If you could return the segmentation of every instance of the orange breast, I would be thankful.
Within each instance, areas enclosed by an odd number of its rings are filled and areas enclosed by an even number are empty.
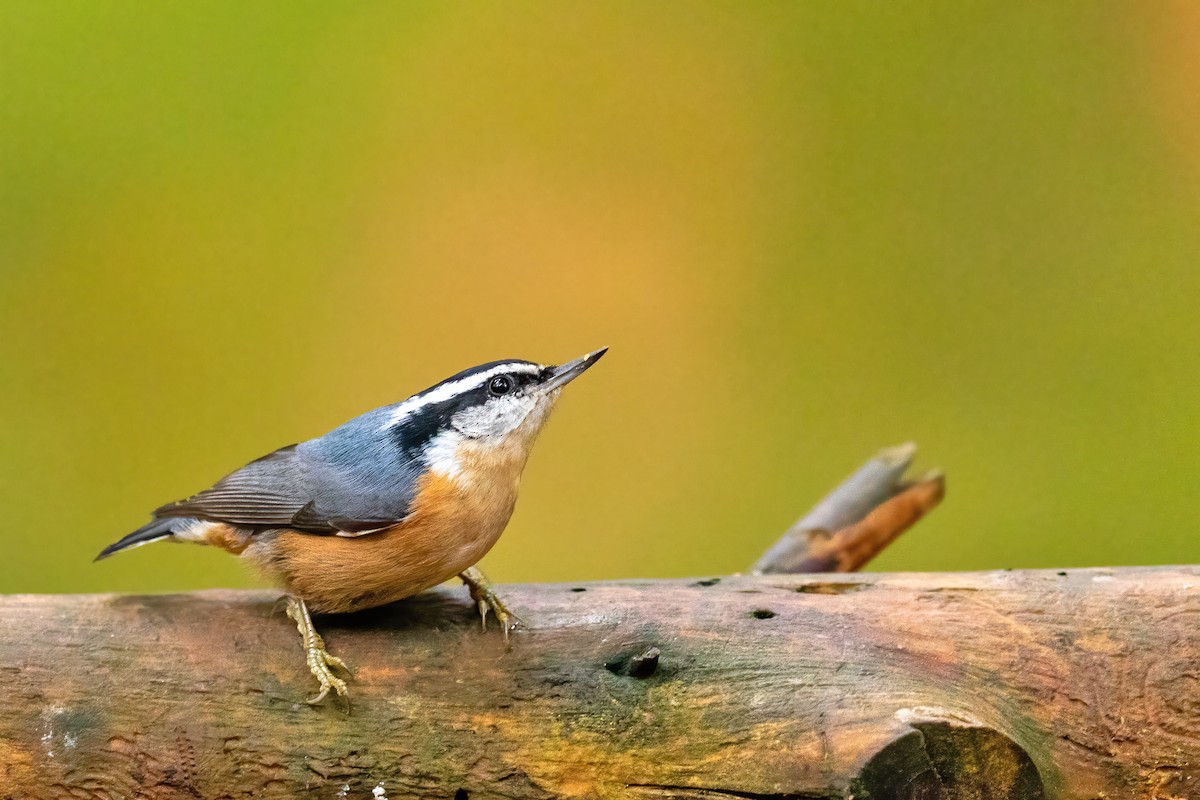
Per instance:
[[[286,530],[261,535],[245,549],[245,555],[318,612],[345,612],[382,605],[406,597],[446,581],[478,562],[497,540],[507,524],[515,505],[520,471],[513,476],[505,476],[500,480],[465,480],[430,473],[422,478],[408,518],[388,530],[356,537],[322,536]]]

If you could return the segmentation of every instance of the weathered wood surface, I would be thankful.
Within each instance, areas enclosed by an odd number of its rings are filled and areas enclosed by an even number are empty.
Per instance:
[[[482,635],[464,589],[443,589],[374,613],[317,620],[331,649],[355,667],[351,715],[341,705],[307,706],[302,700],[312,688],[295,631],[268,593],[228,591],[166,596],[13,596],[0,598],[0,798],[372,798],[377,788],[391,798],[862,798],[1200,798],[1200,567],[985,573],[772,576],[505,587],[505,597],[528,623],[507,652],[496,629]]]

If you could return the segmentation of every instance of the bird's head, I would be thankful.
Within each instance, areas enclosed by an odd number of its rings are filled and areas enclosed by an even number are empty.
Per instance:
[[[487,363],[461,372],[395,406],[385,427],[392,430],[410,457],[422,459],[431,470],[457,476],[464,470],[464,459],[524,462],[565,385],[581,374],[605,354],[605,347],[558,366],[548,366],[522,360],[506,360]]]

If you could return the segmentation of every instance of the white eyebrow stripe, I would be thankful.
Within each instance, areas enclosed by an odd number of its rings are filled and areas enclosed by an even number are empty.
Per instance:
[[[500,364],[488,370],[465,377],[455,381],[444,383],[432,389],[403,401],[396,407],[380,430],[387,430],[400,424],[414,412],[430,404],[442,402],[479,386],[495,375],[508,372],[525,372],[531,374],[538,372],[541,368],[536,365],[519,363]]]

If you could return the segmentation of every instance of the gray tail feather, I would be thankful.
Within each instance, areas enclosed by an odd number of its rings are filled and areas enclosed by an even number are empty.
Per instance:
[[[122,550],[170,536],[175,530],[189,524],[193,520],[176,518],[164,518],[154,520],[120,539],[102,550],[94,560],[98,561]]]

